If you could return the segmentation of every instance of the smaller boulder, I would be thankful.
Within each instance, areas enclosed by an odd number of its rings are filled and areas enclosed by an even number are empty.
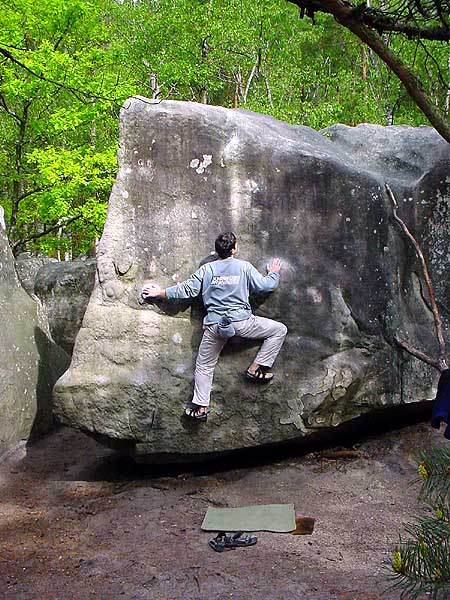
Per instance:
[[[43,254],[27,252],[22,252],[16,258],[16,268],[17,274],[23,287],[30,295],[34,295],[34,288],[36,276],[39,270],[45,265],[51,262],[58,262],[57,259],[51,258]]]
[[[52,339],[45,313],[39,301],[31,297],[23,288],[16,273],[15,263],[2,222],[0,217],[0,311],[2,322],[0,329],[0,407],[0,455],[19,442],[49,430],[53,424],[52,388],[56,380],[62,375],[69,365],[69,357]]]
[[[95,281],[96,259],[90,259],[78,260],[59,262],[48,262],[39,269],[34,280],[34,293],[41,301],[48,317],[51,334],[56,343],[64,349],[68,354],[72,354],[76,336],[81,326],[83,319]]]

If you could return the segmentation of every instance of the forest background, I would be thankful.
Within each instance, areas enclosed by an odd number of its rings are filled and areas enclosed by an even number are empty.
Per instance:
[[[161,99],[188,100],[266,113],[284,121],[320,129],[338,122],[353,126],[361,122],[416,125],[429,124],[396,77],[368,47],[328,15],[317,13],[314,24],[310,19],[300,19],[298,7],[284,0],[151,0],[135,1],[96,0],[0,0],[0,203],[4,208],[8,234],[15,254],[24,250],[39,251],[66,260],[92,251],[104,225],[108,198],[117,168],[118,118],[121,103],[132,94]],[[383,34],[384,43],[415,71],[435,105],[448,119],[450,63],[447,44]]]

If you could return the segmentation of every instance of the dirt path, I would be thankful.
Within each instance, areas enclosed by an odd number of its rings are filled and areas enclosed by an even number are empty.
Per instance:
[[[409,485],[416,475],[413,452],[442,441],[441,435],[422,423],[357,444],[359,456],[353,460],[325,458],[322,452],[256,466],[211,468],[190,472],[173,469],[169,475],[149,466],[139,466],[106,450],[82,434],[65,428],[27,447],[18,450],[0,465],[0,597],[5,600],[159,599],[236,599],[369,600],[373,599],[398,600],[399,592],[382,595],[387,583],[384,564],[403,524],[418,512],[417,485]],[[208,505],[231,506],[294,501],[297,513],[317,518],[313,536],[261,533],[255,547],[219,554],[207,547],[211,534],[201,532],[199,527]]]

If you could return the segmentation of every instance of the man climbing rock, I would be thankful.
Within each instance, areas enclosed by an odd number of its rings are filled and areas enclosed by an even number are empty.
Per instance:
[[[268,274],[264,277],[249,262],[236,259],[237,245],[235,235],[229,231],[219,235],[214,243],[219,259],[202,265],[190,278],[183,282],[165,289],[155,284],[146,284],[142,290],[142,298],[147,299],[184,299],[193,298],[201,294],[207,314],[204,319],[204,331],[196,361],[194,395],[192,401],[185,411],[187,416],[205,421],[209,412],[210,398],[214,369],[220,354],[229,337],[236,335],[241,337],[264,340],[256,357],[245,373],[247,379],[260,383],[268,382],[273,379],[273,373],[269,372],[281,348],[288,330],[285,325],[277,321],[253,315],[249,302],[249,293],[262,293],[272,291],[278,286],[282,261],[278,258],[273,258],[267,267]]]

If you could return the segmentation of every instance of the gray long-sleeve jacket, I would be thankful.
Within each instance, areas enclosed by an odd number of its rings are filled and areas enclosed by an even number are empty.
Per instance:
[[[211,324],[219,322],[222,316],[227,316],[233,321],[245,320],[251,316],[251,308],[249,302],[249,293],[255,293],[270,292],[278,286],[279,280],[279,273],[269,272],[267,276],[263,276],[248,262],[229,257],[204,264],[187,280],[176,285],[166,288],[166,295],[168,299],[186,299],[195,297],[201,293],[204,305],[207,311],[204,324]]]

